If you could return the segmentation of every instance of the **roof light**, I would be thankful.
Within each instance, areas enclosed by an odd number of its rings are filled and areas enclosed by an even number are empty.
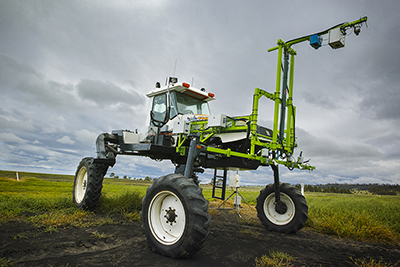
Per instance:
[[[208,96],[214,98],[215,95],[212,93],[210,92],[209,91]]]
[[[174,84],[178,82],[178,78],[174,77],[169,77],[169,83],[170,83]]]
[[[190,86],[190,84],[183,82],[182,85],[184,87],[189,88]]]

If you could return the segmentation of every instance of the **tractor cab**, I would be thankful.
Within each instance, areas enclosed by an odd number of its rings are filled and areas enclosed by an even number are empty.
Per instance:
[[[187,82],[179,83],[177,78],[170,77],[167,86],[161,87],[159,81],[156,85],[156,89],[148,93],[147,97],[152,98],[152,108],[150,114],[150,126],[162,127],[167,124],[170,131],[172,130],[173,120],[178,117],[185,117],[191,119],[197,115],[202,115],[206,116],[210,115],[210,111],[208,102],[215,99],[214,94],[206,92],[204,88],[200,89],[193,88]]]
[[[156,83],[156,89],[148,93],[147,97],[152,98],[152,107],[150,113],[150,128],[155,136],[172,133],[177,124],[182,125],[184,121],[188,122],[200,119],[203,120],[207,120],[210,113],[208,102],[215,99],[214,94],[206,92],[204,88],[198,89],[192,87],[187,83],[178,83],[178,78],[170,77],[167,84],[162,88],[159,82]]]

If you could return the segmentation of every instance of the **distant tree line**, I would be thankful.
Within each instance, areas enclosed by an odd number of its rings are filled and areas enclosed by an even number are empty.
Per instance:
[[[147,176],[144,178],[132,178],[125,175],[120,179],[125,179],[137,181],[150,181],[148,182],[156,180],[156,178],[153,179],[153,178]],[[110,178],[119,179],[121,178],[119,176],[114,174],[115,173],[110,173],[109,176]]]
[[[356,191],[367,191],[372,194],[379,195],[393,195],[400,194],[400,185],[396,184],[397,185],[385,184],[340,184],[334,183],[336,184],[314,185],[304,185],[305,192],[316,192],[333,193],[350,194]],[[301,191],[301,185],[297,183],[296,187]]]
[[[315,192],[332,193],[351,194],[352,194],[352,191],[349,189],[343,188],[339,188],[332,185],[328,186],[320,185],[304,185],[304,191],[307,192]],[[302,185],[298,184],[295,186],[300,190],[301,190],[301,186]]]
[[[373,185],[367,190],[371,193],[377,195],[395,195],[398,193],[400,193],[400,186],[398,185],[393,185],[385,184],[383,185]]]

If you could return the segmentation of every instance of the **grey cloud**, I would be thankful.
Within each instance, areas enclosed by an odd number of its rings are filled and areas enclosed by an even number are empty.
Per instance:
[[[56,141],[61,143],[64,144],[71,145],[75,143],[75,141],[71,140],[72,139],[68,136],[67,135],[63,136],[63,137],[56,140]]]
[[[301,94],[301,98],[304,99],[307,103],[320,107],[327,109],[336,109],[337,107],[337,105],[332,101],[331,101],[329,96],[326,96],[314,93],[305,92]]]
[[[9,57],[2,55],[0,58],[0,85],[3,93],[3,97],[11,97],[17,100],[30,101],[33,103],[52,107],[56,106],[59,107],[67,101],[73,103],[72,98],[70,85],[65,85],[52,81],[47,81],[41,73],[37,71],[32,67],[26,64],[20,63]]]
[[[18,130],[31,131],[35,130],[35,128],[32,124],[32,123],[25,121],[25,123],[21,123],[21,122],[20,118],[15,118],[13,115],[12,117],[4,116],[3,118],[0,112],[0,124],[3,129],[13,129]]]
[[[296,130],[296,134],[300,142],[298,150],[304,150],[305,157],[311,157],[322,162],[332,162],[348,164],[359,164],[363,165],[368,164],[382,157],[382,152],[373,144],[364,143],[362,140],[356,140],[350,141],[347,137],[346,139],[347,134],[345,130],[341,131],[342,135],[335,138],[318,137],[311,134],[301,128],[297,127]]]
[[[359,105],[361,111],[363,116],[369,116],[375,119],[389,120],[393,120],[400,121],[400,84],[391,84],[389,81],[387,84],[383,84],[379,87],[370,88],[365,95],[362,96],[362,99]]]
[[[9,57],[4,55],[0,55],[0,84],[2,84],[2,89],[9,91],[13,89],[13,87],[20,87],[23,80],[40,80],[44,78],[34,69],[30,66],[26,64],[22,64],[13,59]]]
[[[5,132],[6,133],[0,133],[0,140],[2,140],[4,142],[15,143],[19,144],[23,144],[27,143],[27,140],[25,140],[19,137],[13,133],[9,133]]]
[[[111,83],[96,81],[90,81],[76,85],[70,82],[65,83],[54,80],[46,80],[42,74],[29,65],[20,63],[10,57],[2,56],[0,60],[1,65],[0,74],[0,88],[2,93],[0,113],[0,144],[4,155],[7,155],[6,160],[7,164],[21,170],[32,167],[36,164],[38,169],[52,166],[55,169],[62,169],[69,165],[74,169],[74,162],[78,162],[81,155],[90,155],[94,152],[94,143],[96,135],[104,131],[111,131],[112,129],[129,128],[132,122],[141,121],[140,117],[135,117],[131,107],[143,104],[145,98],[132,90],[128,92]],[[99,86],[102,94],[90,96],[101,105],[113,105],[118,104],[116,108],[102,109],[97,105],[88,105],[77,96],[78,87],[85,94],[85,89],[91,89],[90,85]],[[65,164],[63,154],[69,154],[76,160],[69,160],[68,165]],[[125,105],[124,112],[117,112],[120,107],[119,103]],[[85,149],[92,152],[88,154]],[[137,110],[135,114],[141,114]]]
[[[125,103],[131,105],[141,105],[145,102],[145,98],[132,90],[128,91],[124,90],[121,88],[110,82],[97,81],[84,79],[76,86],[78,91],[79,96],[86,100],[90,100],[103,106],[109,106],[120,102]]]
[[[1,150],[7,158],[0,163],[5,168],[73,173],[81,157],[94,155],[94,140],[97,134],[115,129],[134,129],[149,124],[145,93],[154,88],[155,81],[163,82],[172,73],[177,59],[176,77],[189,83],[194,76],[195,87],[203,87],[217,95],[211,106],[214,114],[243,115],[250,114],[254,87],[260,87],[271,93],[275,90],[276,52],[266,52],[280,38],[287,40],[325,29],[337,23],[367,15],[369,28],[363,28],[359,37],[348,35],[345,48],[338,50],[322,47],[316,51],[306,43],[296,45],[295,98],[298,142],[306,157],[311,157],[319,169],[310,176],[302,172],[283,173],[292,181],[301,181],[294,177],[316,181],[334,182],[342,179],[364,181],[391,179],[398,182],[399,150],[398,134],[400,113],[398,92],[400,60],[397,46],[400,26],[400,18],[396,12],[400,6],[396,1],[382,3],[368,0],[361,5],[343,0],[317,3],[312,1],[293,2],[277,1],[272,9],[269,3],[258,1],[243,2],[239,1],[120,1],[100,2],[39,0],[35,1],[0,1],[0,31],[2,38],[0,45],[0,132],[6,141],[1,142]],[[115,169],[133,177],[135,172],[157,177],[169,170],[170,164],[154,165],[151,160],[121,159]],[[271,178],[270,170],[257,171],[257,175],[244,174],[243,182],[264,183],[263,177]],[[271,124],[273,105],[272,101],[268,101],[260,122]],[[313,16],[303,17],[306,12],[327,9],[331,12],[313,12]],[[279,14],[286,14],[284,24]],[[307,125],[306,132],[301,125]]]

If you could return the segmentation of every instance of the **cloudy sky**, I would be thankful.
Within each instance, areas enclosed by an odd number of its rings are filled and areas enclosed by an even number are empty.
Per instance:
[[[216,95],[216,101],[210,103],[213,114],[242,115],[250,114],[254,88],[259,87],[271,92],[275,91],[276,52],[266,53],[267,49],[275,46],[278,39],[288,40],[321,31],[343,22],[352,21],[368,15],[368,28],[364,25],[358,37],[353,33],[346,36],[346,48],[332,50],[324,40],[324,46],[315,51],[307,42],[292,47],[297,51],[295,76],[294,103],[297,107],[296,130],[299,148],[317,169],[312,173],[296,170],[290,172],[281,167],[282,181],[293,183],[400,183],[400,54],[398,46],[400,35],[400,1],[388,1],[299,1],[211,0],[197,1],[175,0],[77,1],[38,0],[34,1],[0,0],[0,169],[52,173],[73,174],[81,158],[95,155],[95,139],[98,134],[116,129],[139,129],[148,124],[149,102],[145,94],[154,88],[154,83],[174,74],[182,81],[193,82],[195,87],[204,87]],[[121,176],[138,177],[157,177],[174,171],[170,161],[155,162],[148,159],[119,156],[115,167],[108,170]],[[253,172],[242,172],[242,184],[266,184],[273,181],[271,169],[265,168]],[[268,127],[272,126],[272,102],[264,100],[260,123]],[[211,170],[199,177],[204,182],[211,180]]]

